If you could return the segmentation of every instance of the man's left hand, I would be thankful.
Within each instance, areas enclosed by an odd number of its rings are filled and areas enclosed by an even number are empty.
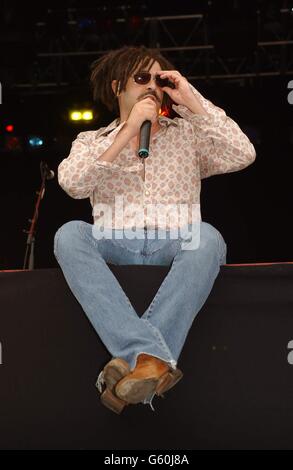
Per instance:
[[[174,83],[175,87],[174,89],[168,86],[162,87],[162,90],[167,93],[170,97],[176,104],[185,106],[193,112],[203,114],[207,114],[198,99],[192,91],[189,85],[189,81],[176,70],[164,70],[157,72],[160,76],[160,78],[167,78]]]

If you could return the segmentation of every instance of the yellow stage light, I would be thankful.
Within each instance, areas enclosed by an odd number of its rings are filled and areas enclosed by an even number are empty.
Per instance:
[[[92,120],[93,118],[93,112],[90,110],[86,110],[88,111],[84,111],[82,115],[82,119],[85,120]]]
[[[70,111],[69,116],[71,121],[81,121],[81,120],[85,121],[89,121],[93,119],[93,111],[88,109],[84,110],[78,110]]]
[[[74,111],[70,112],[70,119],[74,121],[81,120],[82,118],[82,113],[79,111]]]

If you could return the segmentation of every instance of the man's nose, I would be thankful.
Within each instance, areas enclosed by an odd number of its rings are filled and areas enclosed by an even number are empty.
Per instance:
[[[158,95],[160,90],[160,88],[155,81],[156,80],[151,80],[147,85],[147,90],[156,93],[156,95]]]
[[[147,85],[147,89],[151,90],[155,90],[157,87],[157,85],[155,81],[153,80],[151,80]]]
[[[156,75],[152,75],[151,79],[148,83],[147,86],[148,84],[148,88],[150,88],[154,89],[158,88],[158,86],[156,80]]]

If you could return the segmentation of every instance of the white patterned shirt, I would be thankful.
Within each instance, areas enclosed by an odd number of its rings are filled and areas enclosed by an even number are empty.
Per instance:
[[[173,104],[173,108],[180,117],[170,118],[160,115],[158,119],[160,128],[150,139],[149,154],[144,163],[145,177],[142,176],[143,161],[134,150],[130,142],[124,147],[113,162],[101,161],[100,156],[107,150],[126,121],[120,123],[118,118],[111,122],[107,127],[79,133],[73,142],[69,156],[61,161],[58,167],[58,182],[67,194],[76,199],[89,198],[92,206],[93,223],[101,226],[118,229],[135,227],[166,228],[179,227],[193,222],[195,217],[201,221],[200,202],[201,179],[214,175],[238,171],[245,168],[256,160],[255,148],[234,120],[226,115],[225,111],[202,96],[190,83],[190,87],[209,115],[202,115],[191,112],[186,106]]]

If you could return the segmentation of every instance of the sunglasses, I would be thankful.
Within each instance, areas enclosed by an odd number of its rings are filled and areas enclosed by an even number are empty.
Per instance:
[[[135,82],[139,84],[144,85],[150,82],[152,75],[150,72],[140,72],[135,74],[134,75],[133,77]],[[158,86],[161,87],[167,86],[171,88],[175,88],[175,85],[167,78],[162,79],[158,74],[155,74],[155,81]]]

